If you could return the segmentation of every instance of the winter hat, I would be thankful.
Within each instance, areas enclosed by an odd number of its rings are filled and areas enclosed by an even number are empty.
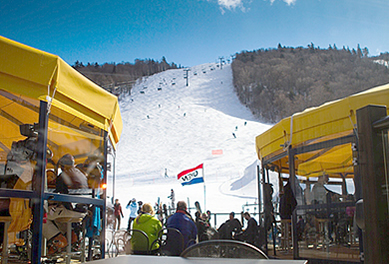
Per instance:
[[[142,212],[147,213],[151,215],[154,215],[154,211],[153,208],[150,203],[146,203],[142,205]]]

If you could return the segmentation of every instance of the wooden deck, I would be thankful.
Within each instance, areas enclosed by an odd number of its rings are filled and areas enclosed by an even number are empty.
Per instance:
[[[303,259],[314,260],[318,259],[323,260],[343,262],[358,263],[360,262],[359,253],[359,249],[358,245],[351,246],[337,245],[330,245],[326,247],[319,246],[315,248],[313,246],[309,247],[299,247],[299,258]],[[283,259],[293,259],[293,247],[289,250],[282,250],[277,248],[275,255],[273,248],[269,246],[268,251],[268,255],[270,258]]]

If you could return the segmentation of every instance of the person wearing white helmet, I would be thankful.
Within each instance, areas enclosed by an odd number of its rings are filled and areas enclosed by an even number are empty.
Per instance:
[[[127,230],[129,230],[131,229],[131,225],[134,219],[137,217],[138,205],[135,198],[134,198],[130,200],[126,207],[126,209],[130,209],[130,214],[128,224]]]

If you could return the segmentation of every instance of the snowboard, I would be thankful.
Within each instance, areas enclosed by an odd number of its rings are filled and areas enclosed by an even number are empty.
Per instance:
[[[164,213],[166,220],[168,216],[168,212],[166,204],[163,204],[163,215]]]
[[[195,205],[196,210],[200,213],[202,213],[200,203],[197,201],[194,203]]]

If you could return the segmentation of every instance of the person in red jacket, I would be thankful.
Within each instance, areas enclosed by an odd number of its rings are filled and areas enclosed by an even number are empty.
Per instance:
[[[116,223],[118,224],[117,226],[117,230],[121,229],[120,228],[121,218],[124,217],[122,212],[122,208],[119,202],[119,199],[115,199],[114,210],[115,221],[114,226],[114,230],[116,230]]]

